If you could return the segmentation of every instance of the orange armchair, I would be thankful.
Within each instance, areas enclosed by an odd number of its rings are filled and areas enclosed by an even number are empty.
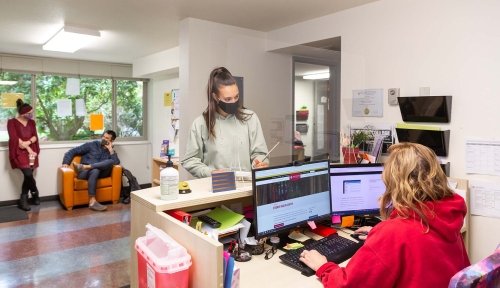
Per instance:
[[[73,207],[79,205],[88,205],[89,201],[88,188],[87,180],[78,179],[72,164],[70,167],[60,167],[59,169],[62,181],[62,186],[59,192],[60,201],[67,210],[72,210]],[[96,200],[99,202],[106,202],[110,201],[114,204],[118,203],[120,197],[122,177],[122,167],[119,165],[114,165],[112,172],[110,177],[103,178],[99,178],[97,182]],[[75,156],[72,161],[80,164],[81,156]]]

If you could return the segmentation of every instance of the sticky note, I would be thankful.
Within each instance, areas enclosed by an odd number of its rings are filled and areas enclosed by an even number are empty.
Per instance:
[[[56,101],[57,107],[57,108],[56,112],[58,117],[67,117],[72,115],[72,101],[69,99],[60,99]]]
[[[308,221],[307,223],[312,230],[316,229],[316,225],[314,221]]]
[[[91,114],[89,115],[90,121],[89,128],[91,131],[102,130],[103,130],[104,126],[104,118],[102,114]]]
[[[354,225],[354,215],[349,215],[351,216],[343,216],[342,219],[341,223],[341,227],[350,227]]]
[[[304,245],[300,243],[287,243],[283,248],[283,249],[288,250],[293,250],[298,249],[304,247]]]
[[[171,107],[172,105],[173,100],[172,99],[172,94],[169,92],[165,92],[164,95],[164,106],[167,107]]]
[[[341,216],[339,215],[333,215],[331,220],[332,222],[332,224],[336,224],[341,223]]]
[[[78,78],[67,78],[66,89],[66,94],[69,95],[80,95],[80,79]]]
[[[6,108],[15,108],[17,107],[16,104],[17,99],[22,99],[24,98],[24,94],[22,93],[1,93],[1,107]]]

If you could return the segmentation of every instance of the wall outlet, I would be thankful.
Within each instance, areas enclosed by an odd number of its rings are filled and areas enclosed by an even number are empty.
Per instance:
[[[398,105],[398,102],[397,97],[401,96],[400,95],[400,89],[398,88],[389,88],[388,91],[388,104],[391,105]]]

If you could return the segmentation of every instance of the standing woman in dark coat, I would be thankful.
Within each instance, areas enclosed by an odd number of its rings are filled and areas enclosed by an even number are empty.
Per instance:
[[[31,210],[28,201],[28,191],[30,191],[32,196],[32,204],[36,205],[40,205],[39,195],[35,180],[32,172],[39,166],[38,155],[40,151],[35,121],[33,119],[33,108],[29,104],[25,103],[20,99],[16,101],[18,113],[17,117],[8,120],[7,126],[9,137],[9,157],[12,169],[20,169],[24,176],[18,208],[27,211]]]

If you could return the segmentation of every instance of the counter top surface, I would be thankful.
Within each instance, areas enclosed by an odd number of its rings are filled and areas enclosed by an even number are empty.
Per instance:
[[[178,198],[174,200],[160,200],[160,186],[153,187],[132,192],[130,197],[134,200],[139,202],[153,210],[158,211],[177,209],[215,202],[241,198],[253,195],[252,194],[252,181],[236,182],[236,190],[213,193],[211,187],[211,177],[197,179],[187,181],[192,192],[187,194],[179,194]]]

